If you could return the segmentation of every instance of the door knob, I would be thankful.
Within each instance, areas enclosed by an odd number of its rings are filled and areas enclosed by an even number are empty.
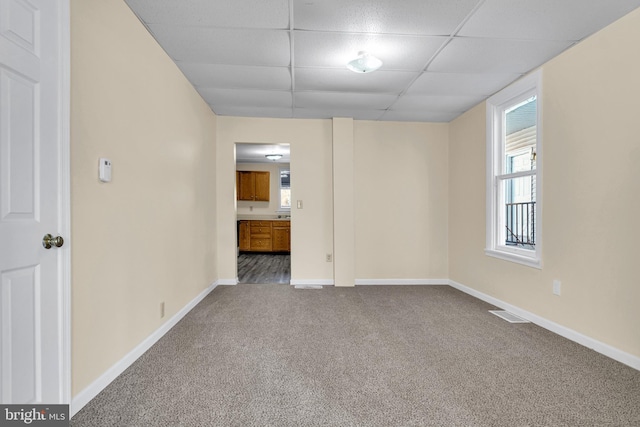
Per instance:
[[[64,242],[63,238],[60,236],[53,237],[51,234],[47,234],[43,237],[42,244],[45,249],[50,249],[52,246],[59,247],[63,246]]]

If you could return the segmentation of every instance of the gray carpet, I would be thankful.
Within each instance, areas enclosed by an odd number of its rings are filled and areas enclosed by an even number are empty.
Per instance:
[[[71,426],[546,426],[640,426],[640,372],[598,354],[532,324],[510,324],[487,311],[494,307],[447,286],[382,286],[297,290],[287,285],[242,285],[218,287],[153,347],[74,417]]]

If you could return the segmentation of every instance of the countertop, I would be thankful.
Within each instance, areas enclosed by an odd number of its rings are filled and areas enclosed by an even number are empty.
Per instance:
[[[236,220],[259,220],[282,221],[289,221],[291,220],[290,216],[280,215],[238,215]]]

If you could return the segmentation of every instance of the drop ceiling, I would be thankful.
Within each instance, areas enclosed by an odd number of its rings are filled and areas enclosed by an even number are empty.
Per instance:
[[[269,144],[247,143],[235,143],[236,151],[236,163],[275,163],[286,164],[290,163],[290,148],[289,144]],[[279,159],[271,160],[265,157],[270,154],[279,154],[283,156]]]
[[[131,8],[190,81],[216,114],[226,116],[293,118],[320,118],[343,117],[366,120],[448,122],[513,81],[595,32],[640,6],[639,0],[230,0],[125,0]],[[374,73],[357,74],[344,67],[360,51],[367,51],[384,61],[382,67]]]

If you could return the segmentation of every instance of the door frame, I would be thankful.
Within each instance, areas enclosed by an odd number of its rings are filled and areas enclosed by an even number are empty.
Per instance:
[[[253,141],[237,141],[233,142],[233,165],[234,177],[232,181],[234,186],[233,196],[234,218],[234,229],[237,229],[238,206],[237,193],[238,189],[237,184],[237,167],[238,163],[236,150],[238,145],[249,145],[253,144],[260,145],[281,146],[286,145],[289,149],[289,169],[291,169],[292,160],[291,157],[291,151],[292,143],[290,140],[287,142],[276,142],[252,140]],[[233,285],[237,285],[239,282],[238,265],[239,248],[238,233],[234,231],[234,255],[235,279],[231,280],[220,280],[218,284]],[[292,216],[293,218],[293,206],[289,212],[290,220],[290,227],[289,232],[292,233],[293,225]],[[292,271],[293,259],[293,252],[290,246],[290,272]],[[280,186],[280,179],[278,176],[278,186]],[[292,280],[290,276],[290,286]]]
[[[58,280],[60,292],[58,302],[60,309],[59,317],[60,321],[59,339],[61,343],[60,389],[61,403],[71,405],[71,280],[72,276],[71,265],[71,184],[70,123],[71,116],[70,109],[71,80],[70,29],[70,0],[56,0],[58,4],[59,58],[59,74],[60,78],[58,82],[59,106],[58,167],[58,228],[66,243],[64,250],[58,251],[59,257],[59,271]]]

